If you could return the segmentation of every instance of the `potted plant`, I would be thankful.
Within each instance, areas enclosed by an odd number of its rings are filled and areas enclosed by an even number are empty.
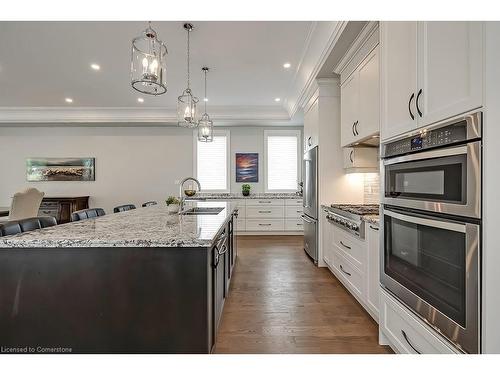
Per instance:
[[[178,198],[173,196],[169,196],[166,200],[167,208],[168,212],[172,214],[178,213],[180,204],[180,202]]]
[[[243,196],[249,196],[251,188],[252,187],[248,184],[243,184],[242,187],[242,192]]]

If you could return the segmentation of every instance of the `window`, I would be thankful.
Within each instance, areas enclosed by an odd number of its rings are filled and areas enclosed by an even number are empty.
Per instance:
[[[229,185],[228,159],[229,151],[229,131],[215,131],[214,134],[213,142],[199,142],[197,139],[197,133],[194,133],[196,158],[195,156],[196,165],[194,169],[196,177],[200,182],[203,191],[229,191]]]
[[[298,188],[299,164],[298,151],[299,151],[300,131],[278,131],[265,131],[266,173],[266,191],[296,191]]]

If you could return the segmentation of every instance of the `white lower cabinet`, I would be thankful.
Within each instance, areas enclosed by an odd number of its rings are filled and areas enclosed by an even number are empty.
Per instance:
[[[284,206],[247,206],[246,209],[246,218],[284,218]]]
[[[303,220],[301,219],[292,219],[286,218],[285,221],[285,231],[303,231]]]
[[[381,306],[379,327],[380,331],[389,341],[392,348],[397,352],[411,354],[453,354],[459,352],[454,348],[393,297],[385,291],[381,289]]]
[[[378,225],[371,223],[366,223],[366,240],[368,245],[367,260],[367,268],[368,272],[366,280],[366,300],[368,308],[371,310],[373,316],[379,316],[380,296],[380,252],[379,229]]]
[[[249,232],[256,231],[254,232],[271,231],[285,231],[284,224],[284,219],[252,219],[246,218],[246,231]]]
[[[349,261],[338,251],[333,253],[333,267],[337,272],[336,274],[346,287],[360,300],[364,300],[364,273],[355,266]]]

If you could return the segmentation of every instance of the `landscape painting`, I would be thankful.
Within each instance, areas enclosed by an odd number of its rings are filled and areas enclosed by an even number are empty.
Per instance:
[[[27,182],[48,181],[95,181],[95,158],[30,158],[26,160]]]
[[[236,182],[248,183],[253,182],[258,182],[258,153],[236,153]]]

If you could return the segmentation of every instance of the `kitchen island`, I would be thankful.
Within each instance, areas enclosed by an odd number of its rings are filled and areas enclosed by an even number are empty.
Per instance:
[[[158,205],[81,221],[7,237],[0,237],[0,346],[8,349],[53,348],[73,353],[211,353],[215,341],[219,322],[237,254],[233,233],[233,218],[238,212],[231,202],[193,202],[196,207],[222,207],[221,211],[215,214],[182,215],[168,214],[166,206]]]

